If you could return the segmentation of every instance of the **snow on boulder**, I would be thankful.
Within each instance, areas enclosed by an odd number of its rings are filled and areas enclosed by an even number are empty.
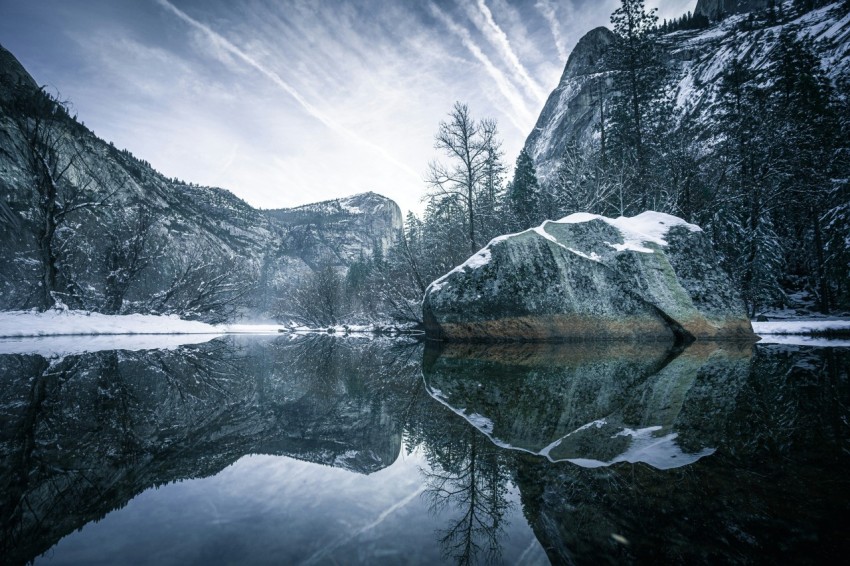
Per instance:
[[[557,341],[623,339],[688,342],[697,339],[756,341],[742,301],[720,266],[709,240],[699,227],[672,215],[649,211],[636,216],[613,219],[581,212],[519,233],[497,237],[475,255],[428,287],[422,304],[427,336],[450,341]]]

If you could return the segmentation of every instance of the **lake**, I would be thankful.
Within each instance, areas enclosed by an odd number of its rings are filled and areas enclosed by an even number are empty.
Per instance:
[[[109,339],[20,340],[0,345],[0,562],[48,564],[293,564],[804,563],[838,562],[850,554],[850,348],[774,345],[695,344],[681,351],[650,344],[437,346],[416,341],[309,335],[228,336],[190,345],[168,337],[134,346],[131,337],[111,344]]]

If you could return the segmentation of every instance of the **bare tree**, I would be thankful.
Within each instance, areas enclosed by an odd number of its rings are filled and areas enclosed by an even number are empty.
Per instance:
[[[618,184],[603,170],[601,153],[580,146],[575,142],[568,145],[559,163],[553,189],[554,193],[553,197],[559,214],[569,214],[575,212],[587,212],[599,214],[608,214],[619,211],[618,202]]]
[[[282,299],[276,317],[282,319],[296,321],[314,327],[319,327],[337,324],[346,318],[350,313],[344,300],[343,289],[343,278],[332,265],[326,264],[313,272]]]
[[[435,200],[451,197],[461,204],[465,212],[466,231],[470,248],[473,253],[478,249],[477,235],[475,222],[476,194],[480,186],[486,183],[488,172],[488,160],[497,152],[498,144],[495,140],[496,132],[496,125],[494,121],[488,120],[477,121],[473,119],[466,104],[456,102],[449,116],[449,120],[440,123],[435,139],[435,148],[445,153],[450,160],[448,164],[432,161],[429,166],[427,181],[430,188],[428,197]]]
[[[106,277],[102,312],[109,314],[120,314],[129,287],[162,251],[162,245],[157,246],[152,243],[154,230],[157,222],[154,212],[138,203],[130,219],[122,216],[117,221],[117,225],[109,228],[109,242],[105,256]]]
[[[237,258],[224,258],[199,244],[195,249],[189,249],[185,255],[174,258],[173,275],[167,288],[153,295],[137,307],[140,311],[156,314],[177,314],[184,318],[199,320],[211,323],[220,323],[231,319],[238,314],[240,310],[248,305],[252,291],[256,286],[256,278],[247,264]]]
[[[21,140],[19,148],[26,171],[31,176],[32,192],[31,220],[40,265],[38,306],[44,311],[54,305],[61,294],[59,265],[62,251],[59,235],[74,214],[85,211],[92,212],[103,206],[116,191],[107,192],[85,160],[82,149],[75,141],[72,134],[75,123],[68,113],[66,105],[44,91],[19,85],[8,109]],[[65,291],[74,286],[65,284]]]

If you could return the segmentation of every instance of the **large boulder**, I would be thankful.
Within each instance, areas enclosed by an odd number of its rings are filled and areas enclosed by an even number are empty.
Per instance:
[[[667,214],[649,211],[634,217],[607,218],[582,212],[515,234],[497,237],[463,264],[428,286],[423,302],[423,315],[428,337],[451,341],[563,341],[620,339],[688,342],[696,339],[756,341],[743,304],[720,265],[708,238],[699,227]]]

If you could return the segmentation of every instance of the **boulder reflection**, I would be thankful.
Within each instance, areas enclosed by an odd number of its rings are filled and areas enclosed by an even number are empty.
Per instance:
[[[843,528],[850,516],[850,484],[844,471],[850,462],[850,379],[848,350],[696,344],[682,352],[619,344],[585,345],[548,346],[517,345],[455,346],[428,350],[423,367],[428,393],[478,433],[478,439],[499,452],[508,477],[519,489],[524,514],[553,563],[692,563],[794,561],[815,562],[835,560],[850,550]]]
[[[500,447],[542,456],[552,462],[568,461],[583,467],[598,467],[620,462],[642,462],[662,470],[690,464],[714,451],[713,447],[700,444],[700,439],[690,439],[687,450],[682,449],[675,429],[690,391],[697,382],[701,371],[722,369],[732,383],[738,383],[749,369],[750,348],[693,346],[683,353],[657,344],[591,343],[561,345],[450,345],[427,352],[424,373],[429,393],[478,429]]]

